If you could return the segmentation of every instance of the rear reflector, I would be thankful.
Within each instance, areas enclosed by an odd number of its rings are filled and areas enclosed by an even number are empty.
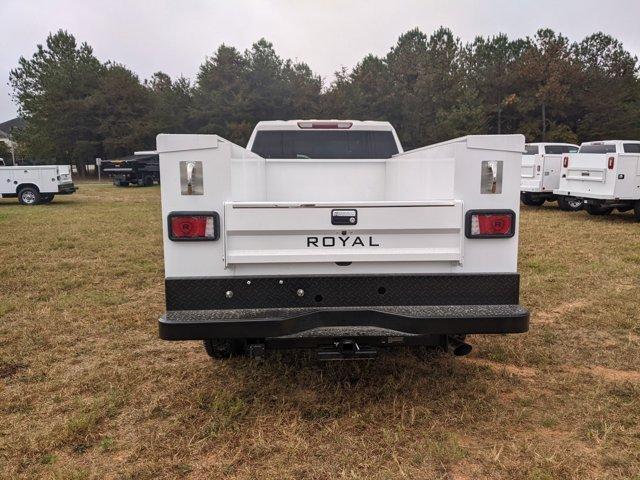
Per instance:
[[[515,213],[511,210],[472,210],[467,212],[466,217],[465,233],[467,238],[511,238],[515,233]]]
[[[350,129],[352,126],[352,122],[317,122],[306,121],[302,122],[298,122],[298,127],[302,129]]]
[[[174,212],[168,215],[168,231],[169,239],[175,241],[192,241],[215,240],[219,239],[219,215],[215,212]]]
[[[563,159],[563,167],[566,168],[568,167],[569,163],[569,157],[567,156],[566,155]]]
[[[608,169],[612,169],[614,168],[615,158],[616,157],[609,157],[608,160]]]

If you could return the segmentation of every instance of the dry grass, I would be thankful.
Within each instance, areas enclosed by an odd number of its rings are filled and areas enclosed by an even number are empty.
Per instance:
[[[57,199],[51,206],[19,207],[14,200],[0,200],[0,477],[80,479],[89,478],[321,478],[574,479],[640,478],[640,226],[627,214],[601,218],[560,212],[554,206],[523,210],[521,236],[522,301],[532,312],[531,332],[520,336],[473,336],[473,356],[461,360],[426,352],[394,351],[368,363],[318,364],[306,353],[276,355],[260,365],[244,358],[212,363],[197,342],[170,343],[157,340],[156,319],[163,309],[163,281],[158,187],[119,189],[111,186],[85,185],[77,195]]]

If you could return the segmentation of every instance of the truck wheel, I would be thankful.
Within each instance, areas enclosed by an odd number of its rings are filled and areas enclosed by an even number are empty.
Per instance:
[[[54,200],[55,194],[42,194],[41,197],[40,203],[47,204]]]
[[[144,178],[143,185],[146,186],[153,186],[154,181],[152,176],[145,176]]]
[[[583,201],[580,199],[572,197],[559,196],[557,200],[560,210],[565,211],[580,211],[583,207]]]
[[[23,205],[37,205],[40,201],[40,195],[38,190],[34,187],[23,187],[18,193],[19,203]]]
[[[605,207],[598,205],[589,204],[585,204],[585,208],[587,212],[591,215],[595,215],[597,216],[610,214],[613,210],[613,208],[609,207]]]
[[[236,339],[207,339],[202,341],[206,352],[211,358],[220,359],[227,359],[233,356],[243,355],[244,351],[244,342]]]
[[[635,202],[634,209],[634,216],[636,220],[640,222],[640,200],[638,200]]]
[[[528,192],[525,192],[521,193],[521,202],[528,206],[540,206],[545,203],[545,199],[542,197],[534,197]]]

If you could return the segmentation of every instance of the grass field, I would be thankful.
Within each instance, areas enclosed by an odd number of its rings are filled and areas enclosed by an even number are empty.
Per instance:
[[[554,206],[522,210],[520,262],[522,303],[532,311],[530,332],[519,336],[471,336],[474,352],[464,359],[423,351],[396,350],[367,363],[317,363],[311,353],[276,354],[261,364],[241,357],[226,362],[209,360],[198,342],[165,342],[158,339],[156,321],[163,310],[163,278],[159,189],[84,184],[78,194],[57,199],[50,206],[20,207],[15,200],[0,200],[0,478],[106,479],[207,478],[329,479],[340,478],[544,479],[640,479],[640,226],[629,213],[600,217],[561,212]]]

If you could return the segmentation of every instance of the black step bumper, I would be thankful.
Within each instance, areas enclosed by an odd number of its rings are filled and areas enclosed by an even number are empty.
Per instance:
[[[375,327],[410,334],[494,334],[527,332],[530,313],[519,305],[467,305],[457,306],[383,307],[310,309],[244,310],[231,312],[215,311],[169,311],[159,321],[160,338],[168,340],[186,340],[216,338],[265,338],[286,336],[322,327]]]
[[[75,193],[78,189],[79,188],[72,183],[65,183],[67,184],[62,184],[58,186],[58,194],[65,195],[71,194]]]
[[[189,340],[213,338],[269,338],[290,335],[325,327],[365,328],[372,327],[419,335],[435,334],[439,335],[523,333],[528,330],[529,312],[518,304],[519,274],[437,274],[433,275],[379,275],[373,276],[353,275],[322,277],[282,277],[170,278],[166,280],[167,313],[159,320],[160,338],[171,340]]]

